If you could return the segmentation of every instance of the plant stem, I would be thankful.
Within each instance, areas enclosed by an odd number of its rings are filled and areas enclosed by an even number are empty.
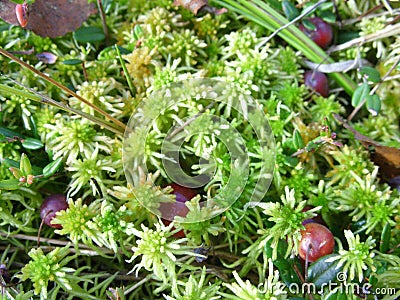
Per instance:
[[[335,46],[331,47],[329,50],[330,53],[347,49],[355,46],[359,46],[368,42],[372,42],[373,41],[378,40],[391,36],[399,35],[400,33],[400,24],[396,24],[394,25],[385,27],[385,28],[374,33],[359,37],[342,44]]]
[[[0,48],[0,54],[5,56],[16,62],[21,66],[26,68],[33,72],[50,83],[56,86],[66,92],[67,94],[76,98],[87,105],[92,108],[97,112],[104,116],[104,117],[112,122],[117,125],[119,132],[124,132],[126,128],[125,124],[113,117],[103,110],[92,103],[91,103],[74,92],[65,86],[46,75],[13,55],[4,49]],[[83,116],[83,112],[79,114]],[[73,109],[69,108],[71,111]]]
[[[126,67],[126,65],[123,59],[119,49],[117,45],[115,45],[115,48],[117,52],[117,54],[119,58],[123,71],[129,87],[132,93],[132,97],[135,94],[136,90],[129,75],[128,71]]]
[[[99,12],[102,23],[103,31],[105,35],[105,42],[108,47],[109,41],[109,33],[106,21],[106,16],[104,10],[104,8],[102,4],[102,0],[97,0],[97,5],[99,9]]]
[[[265,2],[260,0],[246,1],[248,0],[214,0],[214,2],[240,14],[241,14],[250,20],[271,31],[281,31],[277,34],[294,48],[301,51],[308,59],[318,64],[325,61],[328,63],[334,63],[334,60],[328,56],[328,54],[317,45],[301,31],[296,26],[292,25],[288,26],[289,21]],[[350,77],[345,74],[339,73],[333,73],[328,76],[332,77],[351,97],[357,85],[352,81]],[[282,27],[288,27],[283,29]]]
[[[83,112],[70,107],[63,103],[59,102],[44,95],[42,95],[32,89],[25,86],[11,78],[7,78],[18,85],[22,86],[23,88],[28,89],[31,93],[5,85],[0,84],[0,91],[7,92],[5,93],[13,94],[33,100],[42,103],[48,104],[59,108],[64,110],[81,116],[91,121],[96,124],[105,128],[119,135],[123,135],[123,131],[113,123],[108,123],[101,119],[92,115]]]

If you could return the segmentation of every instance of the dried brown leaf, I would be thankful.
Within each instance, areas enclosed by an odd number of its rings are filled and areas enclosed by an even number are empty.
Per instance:
[[[208,0],[174,0],[174,5],[177,6],[181,6],[190,11],[194,14],[196,15],[200,12],[206,12],[211,13],[215,15],[219,15],[225,13],[227,10],[225,8],[219,9],[209,6],[208,1]]]
[[[400,175],[400,149],[392,147],[384,146],[370,138],[362,134],[349,125],[340,115],[334,114],[334,117],[347,129],[353,133],[355,138],[369,151],[371,160],[380,167],[380,171],[385,179],[390,179]]]
[[[96,7],[94,3],[88,4],[87,0],[37,0],[31,5],[29,5],[29,11],[28,22],[25,28],[41,36],[54,38],[55,37],[62,36],[79,28],[86,19],[92,14],[96,13]],[[0,17],[9,24],[19,25],[15,10],[16,4],[8,0],[0,0]]]

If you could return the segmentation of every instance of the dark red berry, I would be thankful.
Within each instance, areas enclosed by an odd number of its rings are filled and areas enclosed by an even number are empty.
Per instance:
[[[159,210],[161,213],[162,220],[165,225],[169,225],[175,216],[185,217],[189,211],[185,203],[187,201],[191,199],[197,195],[197,192],[193,189],[182,186],[175,183],[169,184],[173,189],[173,193],[176,197],[176,202],[166,203],[164,202],[160,203]],[[180,238],[186,237],[182,230],[174,234],[175,237]]]
[[[309,87],[313,90],[321,95],[321,96],[326,97],[329,95],[329,88],[328,79],[326,75],[323,73],[309,70],[307,71],[306,71],[304,75],[304,79],[305,85]]]
[[[319,258],[332,253],[333,252],[335,243],[333,235],[330,230],[326,227],[320,224],[316,223],[309,223],[305,225],[305,230],[302,230],[301,233],[302,237],[300,242],[298,251],[301,258],[305,260],[308,252],[308,261],[313,262]]]
[[[322,48],[325,49],[329,46],[332,41],[333,37],[332,27],[328,23],[324,22],[321,18],[315,17],[311,18],[305,19],[310,22],[315,26],[315,30],[311,30],[307,28],[302,24],[299,25],[299,29],[311,39],[318,45]]]
[[[59,224],[52,224],[51,222],[55,216],[58,211],[66,210],[68,207],[67,201],[65,196],[61,194],[55,194],[47,197],[43,202],[40,208],[40,216],[45,224],[49,226],[55,228],[60,229],[63,227]]]

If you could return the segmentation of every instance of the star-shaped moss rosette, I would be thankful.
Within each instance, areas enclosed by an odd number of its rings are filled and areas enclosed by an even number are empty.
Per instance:
[[[158,172],[162,175],[152,184],[165,186],[172,182],[198,190],[200,198],[199,207],[200,213],[185,219],[188,210],[180,203],[173,201],[184,209],[185,213],[177,213],[180,222],[199,222],[210,219],[224,212],[237,200],[241,197],[252,203],[258,203],[267,191],[272,179],[272,174],[275,161],[275,144],[273,135],[267,119],[259,105],[244,91],[236,88],[231,84],[215,79],[191,79],[166,86],[154,92],[135,110],[128,124],[124,141],[124,169],[128,182],[133,188],[134,194],[142,182],[143,175]],[[137,193],[135,195],[141,203],[153,213],[172,222],[173,216],[160,207],[160,203],[172,201],[161,193],[157,198]]]

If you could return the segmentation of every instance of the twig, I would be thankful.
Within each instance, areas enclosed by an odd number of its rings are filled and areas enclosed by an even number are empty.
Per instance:
[[[150,276],[147,276],[141,280],[137,283],[128,289],[124,291],[124,295],[126,296],[127,295],[146,282],[150,279]]]
[[[391,14],[391,15],[396,14],[400,12],[400,9],[395,9],[391,12],[394,14],[392,14],[388,11],[386,11],[379,13],[367,15],[363,14],[363,16],[361,19],[360,16],[356,18],[344,20],[340,23],[344,26],[353,24],[358,22],[362,19],[370,19]]]
[[[6,75],[2,75],[12,82],[29,91],[35,95],[27,94],[25,91],[23,97],[26,97],[35,101],[39,101],[39,102],[51,105],[83,117],[91,121],[96,124],[105,128],[117,134],[123,135],[123,133],[116,125],[112,123],[108,123],[101,119],[92,115],[83,112],[79,110],[73,108],[61,102],[59,102],[40,93],[36,91],[31,88],[26,86],[10,77]],[[13,88],[4,85],[0,85],[0,90],[5,90],[11,93],[13,92]],[[38,97],[32,97],[36,95]]]
[[[101,0],[97,0],[97,4],[99,9],[99,12],[102,23],[103,31],[105,35],[105,42],[108,47],[109,41],[109,33],[106,21],[106,16],[104,10],[104,6],[103,8],[102,2]]]
[[[83,98],[73,91],[62,84],[53,79],[42,72],[36,69],[25,62],[21,60],[4,49],[0,48],[0,53],[10,59],[16,62],[21,66],[31,71],[40,77],[67,93],[67,94],[76,98],[87,105],[92,108],[99,113],[119,127],[120,134],[124,132],[126,128],[126,125],[117,119],[113,117],[103,110],[97,106]]]
[[[33,236],[22,234],[11,234],[11,235],[4,232],[0,232],[0,236],[2,236],[8,238],[12,238],[33,241],[37,241],[37,236]],[[66,246],[68,244],[72,242],[68,241],[64,241],[55,239],[45,238],[41,238],[39,243],[45,243],[62,246]],[[95,251],[91,250],[91,248],[85,244],[79,243],[76,245],[78,246],[80,251],[86,253],[84,254],[100,255]],[[101,247],[98,248],[105,254],[114,254],[114,251],[111,250],[107,248]],[[73,248],[69,248],[71,252],[76,252],[77,250]],[[50,247],[47,246],[41,246],[42,249],[46,249]],[[49,248],[53,248],[55,247],[51,247]]]
[[[358,46],[366,43],[381,39],[392,36],[396,36],[396,35],[400,34],[400,24],[396,24],[394,25],[385,27],[385,28],[374,33],[370,34],[357,38],[354,39],[342,44],[330,47],[328,50],[328,54],[329,53],[335,52],[350,48],[354,46]]]
[[[115,48],[121,64],[123,71],[129,87],[132,94],[132,96],[134,96],[136,92],[136,89],[133,84],[127,69],[126,66],[126,65],[123,59],[119,49],[117,45],[115,45]]]

